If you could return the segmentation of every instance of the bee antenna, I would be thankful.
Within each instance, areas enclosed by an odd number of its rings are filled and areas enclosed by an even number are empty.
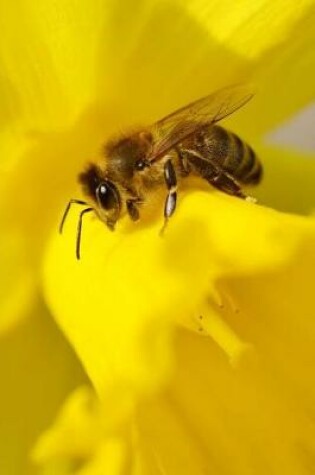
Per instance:
[[[61,221],[59,227],[59,233],[61,234],[63,230],[64,225],[72,204],[88,205],[88,203],[84,201],[76,199],[71,199],[68,203],[66,207]]]
[[[93,209],[95,208],[88,207],[81,211],[79,217],[77,228],[76,248],[76,257],[79,261],[80,259],[80,250],[81,242],[82,224],[83,216],[87,213],[95,210]]]

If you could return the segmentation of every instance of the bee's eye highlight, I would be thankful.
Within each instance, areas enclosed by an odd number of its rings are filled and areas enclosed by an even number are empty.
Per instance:
[[[120,205],[119,204],[119,196],[117,190],[115,186],[109,182],[103,182],[98,185],[98,186],[96,190],[96,197],[99,204],[103,209],[108,210],[115,208]]]
[[[100,196],[104,196],[108,194],[108,186],[107,188],[106,184],[101,184],[99,187],[99,194]]]

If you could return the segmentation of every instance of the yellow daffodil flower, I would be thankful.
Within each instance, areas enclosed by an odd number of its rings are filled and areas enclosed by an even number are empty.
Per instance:
[[[1,39],[0,44],[1,77],[0,81],[1,219],[1,357],[2,364],[0,472],[7,475],[42,473],[46,475],[176,475],[264,475],[268,474],[307,475],[315,472],[314,386],[312,372],[315,361],[314,341],[313,278],[315,263],[314,197],[315,161],[308,154],[267,146],[264,137],[315,98],[314,1],[231,0],[145,0],[138,2],[109,0],[38,2],[23,0],[17,3],[0,2]],[[253,101],[226,121],[226,125],[251,144],[263,161],[265,172],[263,186],[251,191],[258,199],[258,205],[227,196],[198,181],[179,189],[179,205],[162,238],[159,233],[163,220],[163,197],[159,195],[138,224],[122,218],[113,234],[93,214],[85,217],[79,262],[74,255],[78,210],[72,209],[61,236],[57,227],[68,199],[83,195],[75,180],[86,162],[101,160],[102,144],[113,134],[139,124],[150,124],[176,109],[223,86],[240,82],[254,82],[258,91]]]

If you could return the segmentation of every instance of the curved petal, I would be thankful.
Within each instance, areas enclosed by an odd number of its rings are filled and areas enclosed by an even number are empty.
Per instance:
[[[38,128],[42,130],[54,126],[59,128],[73,120],[91,100],[95,78],[95,53],[103,23],[106,9],[100,2],[91,2],[59,1],[52,3],[46,0],[39,4],[26,0],[11,6],[4,1],[0,2],[0,12],[1,24],[0,59],[2,66],[3,76],[6,80],[7,87],[2,93],[6,98],[4,111],[14,111],[14,117],[24,123],[24,128]]]
[[[214,471],[219,474],[286,473],[310,475],[314,464],[314,387],[311,374],[315,361],[314,345],[315,331],[313,316],[313,284],[315,225],[311,218],[299,218],[274,212],[235,200],[223,202],[223,197],[199,192],[185,197],[163,241],[146,229],[147,240],[142,237],[143,229],[128,235],[128,247],[124,245],[126,226],[113,236],[91,221],[86,228],[84,253],[79,263],[69,256],[74,244],[66,235],[61,242],[53,242],[46,269],[46,291],[58,320],[82,359],[100,394],[105,423],[86,467],[107,466],[99,451],[103,444],[109,443],[108,461],[115,459],[116,445],[111,445],[109,431],[124,427],[122,436],[126,444],[130,439],[130,424],[134,430],[132,457],[130,463],[135,473],[157,473],[161,470],[168,474]],[[162,309],[169,314],[168,326],[173,326],[174,319],[194,329],[195,333],[178,329],[172,347],[175,358],[170,361],[172,372],[161,373],[161,361],[170,350],[167,340],[159,347],[154,344],[165,325]],[[127,389],[135,404],[122,414],[121,393],[112,391],[113,387]],[[213,299],[220,295],[221,302],[216,303],[208,299],[212,285]],[[71,277],[63,275],[64,264],[71,268]],[[154,287],[147,277],[151,275],[158,276]],[[65,447],[58,434],[54,436],[61,448]],[[202,300],[206,302],[201,315],[198,311]],[[198,218],[202,217],[204,226],[198,229]],[[154,337],[148,338],[148,332],[153,325]],[[69,419],[70,431],[77,419]],[[194,312],[198,320],[199,327],[193,323]],[[147,272],[148,261],[152,272]],[[70,221],[68,229],[74,231]],[[235,342],[239,351],[235,354]]]
[[[315,175],[315,165],[314,154],[300,153],[283,148],[269,147],[264,146],[254,141],[252,144],[261,160],[264,168],[264,174],[262,182],[257,189],[252,191],[258,201],[264,205],[287,212],[308,215],[313,214],[315,209],[315,191],[314,187]]]
[[[252,106],[256,117],[252,121],[250,115],[243,114],[240,121],[234,120],[237,127],[242,127],[242,130],[254,138],[260,137],[267,132],[271,131],[274,127],[281,125],[287,120],[292,117],[304,107],[314,102],[315,98],[315,90],[312,78],[315,67],[315,59],[312,45],[314,41],[314,31],[313,26],[315,19],[315,8],[314,3],[293,27],[287,43],[281,43],[266,53],[255,66],[252,77],[252,81],[257,83],[257,93]]]
[[[160,118],[174,109],[225,85],[241,81],[252,81],[257,84],[258,93],[251,113],[238,115],[231,123],[254,137],[260,135],[315,98],[312,74],[315,66],[313,25],[315,12],[314,3],[309,0],[304,1],[297,6],[284,0],[251,2],[243,0],[236,4],[227,0],[220,2],[209,2],[197,0],[193,2],[171,2],[165,3],[151,2],[136,16],[123,21],[120,14],[120,4],[113,2],[104,44],[100,49],[100,58],[106,55],[111,63],[110,87],[112,100],[120,110],[119,115],[122,125],[130,125],[130,116],[133,122],[149,122]],[[108,65],[99,61],[97,98],[106,104],[108,100],[107,93],[103,86],[103,78],[107,77]],[[129,41],[116,41],[117,33],[120,39],[127,37]],[[178,86],[185,83],[185,87]]]
[[[280,473],[310,475],[314,467],[314,393],[306,398],[304,383],[309,382],[311,370],[314,364],[314,340],[306,342],[309,353],[308,368],[293,381],[289,370],[294,359],[302,370],[304,362],[297,353],[284,361],[272,358],[272,365],[265,360],[270,348],[266,343],[271,333],[265,327],[265,347],[254,348],[252,353],[246,355],[237,367],[232,367],[211,340],[182,331],[177,334],[177,372],[166,393],[141,406],[138,414],[139,446],[142,456],[149,456],[157,471],[160,466],[169,475],[192,473],[193,466],[196,473],[215,473],[220,475]],[[289,346],[293,340],[278,334],[280,340],[279,357],[284,344]],[[263,289],[259,296],[259,303],[265,295]],[[251,313],[248,317],[255,320],[255,315]],[[272,318],[278,316],[271,309]]]
[[[92,389],[85,386],[77,389],[70,396],[62,408],[54,425],[41,436],[33,452],[32,457],[35,463],[44,469],[44,473],[58,473],[58,475],[66,475],[72,473],[79,475],[96,475],[100,473],[105,473],[111,475],[118,475],[124,473],[124,467],[126,463],[126,441],[116,433],[108,434],[104,428],[108,413],[108,406],[105,414],[101,414],[105,408],[100,406]]]
[[[37,302],[30,311],[29,317],[15,329],[1,336],[0,349],[1,374],[0,415],[0,461],[1,473],[20,474],[33,473],[34,467],[30,464],[29,453],[38,436],[47,426],[53,418],[59,406],[67,394],[77,385],[85,382],[86,378],[78,361],[56,327],[43,304]]]
[[[200,0],[188,3],[171,1],[164,3],[148,0],[139,3],[136,10],[133,2],[125,2],[123,7],[118,2],[77,2],[73,0],[44,1],[39,5],[29,0],[23,0],[13,7],[4,2],[0,3],[1,32],[0,53],[3,73],[2,94],[6,99],[1,113],[9,120],[21,120],[28,127],[44,129],[73,123],[87,107],[102,103],[114,102],[134,111],[135,120],[167,113],[174,107],[227,83],[253,76],[259,82],[268,77],[268,84],[274,85],[274,76],[293,85],[285,69],[298,59],[304,63],[296,68],[303,80],[303,86],[295,90],[294,103],[295,108],[314,94],[308,75],[304,74],[306,64],[310,67],[314,63],[312,49],[313,40],[312,17],[315,12],[312,0],[302,0],[297,7],[282,0],[253,2],[243,0],[236,6],[229,0],[211,3]],[[270,110],[265,109],[264,118],[271,120]],[[277,109],[286,108],[286,102],[282,100]],[[185,81],[185,88],[181,91],[177,86]],[[267,94],[262,101],[272,104]]]
[[[104,395],[104,388],[118,387],[125,400],[128,391],[121,392],[122,387],[129,388],[133,394],[155,390],[168,375],[172,357],[167,350],[170,326],[176,320],[194,328],[192,317],[198,309],[209,296],[218,303],[217,283],[219,278],[230,276],[256,275],[263,270],[275,272],[291,260],[297,251],[303,252],[309,242],[313,243],[315,238],[315,223],[310,219],[282,214],[217,193],[212,194],[198,191],[183,197],[177,212],[171,221],[163,239],[158,235],[162,222],[158,220],[146,227],[145,223],[136,230],[124,219],[116,232],[111,234],[98,219],[87,218],[84,229],[81,261],[75,260],[75,239],[77,219],[75,213],[69,218],[63,235],[53,238],[47,257],[45,268],[45,286],[46,298],[59,324],[75,347],[99,393]]]

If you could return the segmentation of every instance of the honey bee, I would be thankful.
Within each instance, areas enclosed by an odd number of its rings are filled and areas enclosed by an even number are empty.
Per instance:
[[[177,184],[190,175],[202,177],[212,186],[230,195],[244,199],[251,199],[242,189],[241,185],[258,184],[262,176],[262,167],[252,148],[233,133],[215,124],[235,112],[250,100],[253,95],[251,88],[245,85],[235,85],[220,90],[196,101],[168,115],[151,126],[115,140],[105,143],[103,158],[98,164],[94,163],[89,164],[86,170],[79,175],[79,180],[90,203],[75,199],[70,200],[65,210],[60,226],[61,233],[72,203],[87,206],[80,212],[77,226],[76,257],[80,260],[80,247],[83,216],[93,211],[107,226],[110,230],[114,230],[116,222],[127,213],[133,222],[139,220],[141,208],[149,193],[162,186],[166,186],[166,195],[164,209],[165,224],[175,211],[177,199]]]

